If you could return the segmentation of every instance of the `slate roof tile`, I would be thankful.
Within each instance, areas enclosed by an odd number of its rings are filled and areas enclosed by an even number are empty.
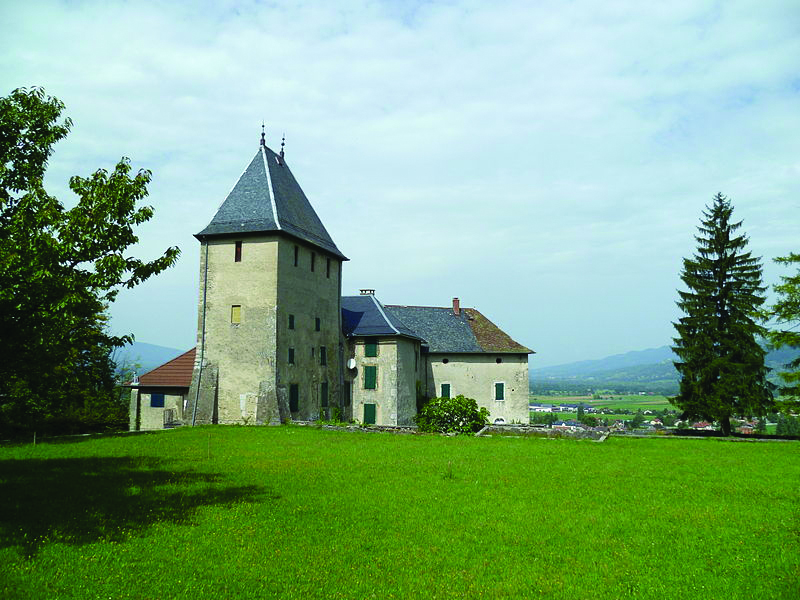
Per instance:
[[[284,159],[263,144],[258,152],[218,210],[208,226],[195,236],[199,239],[236,234],[281,232],[305,241],[342,259],[348,260],[338,249],[291,172]]]
[[[380,302],[372,295],[362,295],[358,296],[342,296],[342,308],[343,330],[345,335],[353,336],[401,335],[418,339],[419,337],[397,317],[386,310]]]

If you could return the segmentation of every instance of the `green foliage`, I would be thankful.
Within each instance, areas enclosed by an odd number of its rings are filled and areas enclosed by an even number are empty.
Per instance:
[[[742,224],[731,220],[733,209],[729,201],[721,194],[716,194],[711,206],[706,208],[699,230],[697,254],[684,260],[681,278],[689,291],[680,291],[678,305],[685,315],[674,325],[678,333],[673,350],[680,360],[674,364],[681,376],[680,391],[672,401],[687,417],[718,421],[726,435],[731,433],[731,417],[737,415],[763,415],[773,407],[772,384],[767,381],[768,370],[764,362],[765,352],[756,339],[765,334],[765,329],[755,322],[757,311],[764,302],[761,263],[746,250],[747,236],[735,234]]]
[[[776,435],[796,436],[800,436],[800,418],[789,415],[780,414],[777,420]]]
[[[4,599],[169,598],[401,598],[706,599],[795,598],[800,557],[797,528],[800,443],[738,443],[721,440],[629,439],[611,437],[602,444],[565,440],[421,436],[351,433],[304,427],[232,427],[216,426],[85,440],[69,443],[0,447],[0,594]]]
[[[792,253],[787,256],[775,258],[775,262],[788,266],[797,265],[798,269],[795,274],[788,276],[781,276],[782,283],[774,287],[779,300],[767,310],[767,316],[775,320],[779,328],[769,332],[768,336],[770,341],[775,348],[789,347],[795,349],[800,349],[800,254]],[[800,408],[800,354],[784,366],[788,369],[779,373],[785,384],[780,388],[780,392],[787,397],[781,403],[785,409],[794,408]]]
[[[488,421],[489,411],[484,407],[478,408],[477,402],[473,399],[459,395],[454,398],[433,398],[423,406],[414,419],[420,431],[427,432],[455,433],[472,434],[480,430]]]
[[[44,190],[43,180],[53,145],[66,136],[71,126],[70,119],[59,120],[65,105],[39,88],[16,90],[0,101],[0,296],[0,433],[7,435],[34,428],[40,431],[55,428],[69,415],[118,413],[119,398],[114,393],[112,350],[130,340],[130,336],[116,337],[107,333],[107,307],[122,287],[132,287],[175,263],[179,250],[171,247],[158,259],[146,262],[126,255],[129,247],[139,241],[132,228],[152,218],[153,208],[136,206],[147,194],[150,171],[141,171],[132,176],[129,160],[123,157],[110,174],[102,169],[87,177],[72,177],[69,188],[78,195],[78,203],[70,210]]]

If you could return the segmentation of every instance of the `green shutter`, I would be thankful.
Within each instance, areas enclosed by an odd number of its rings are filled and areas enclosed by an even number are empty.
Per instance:
[[[364,353],[365,357],[378,357],[378,345],[377,341],[374,342],[365,342],[365,349]]]
[[[377,366],[364,366],[364,389],[377,389]]]
[[[450,398],[451,387],[450,384],[442,384],[441,387],[441,397],[444,398]]]
[[[364,424],[376,424],[376,404],[364,404]]]
[[[504,400],[504,383],[495,383],[495,400]]]

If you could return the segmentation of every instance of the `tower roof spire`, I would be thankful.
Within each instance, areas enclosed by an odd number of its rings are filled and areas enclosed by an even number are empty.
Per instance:
[[[265,124],[263,120],[262,123],[262,129],[260,143],[261,147],[266,145],[265,140]]]
[[[282,137],[280,155],[280,157],[283,159],[285,156],[284,148],[285,144],[285,132]]]

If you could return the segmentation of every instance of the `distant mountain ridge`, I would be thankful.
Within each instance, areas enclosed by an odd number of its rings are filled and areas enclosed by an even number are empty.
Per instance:
[[[127,368],[133,368],[139,376],[178,356],[187,351],[178,349],[141,342],[134,342],[133,344],[122,347],[115,352],[114,358],[118,369]]]
[[[600,359],[583,361],[531,370],[531,389],[535,391],[562,390],[582,393],[589,389],[613,389],[620,392],[645,391],[669,395],[677,393],[679,380],[679,376],[673,364],[677,358],[668,345],[661,347],[629,352]],[[770,379],[777,383],[777,372],[783,369],[785,364],[800,354],[798,350],[784,348],[780,350],[769,350],[766,357],[766,365],[771,368]]]

